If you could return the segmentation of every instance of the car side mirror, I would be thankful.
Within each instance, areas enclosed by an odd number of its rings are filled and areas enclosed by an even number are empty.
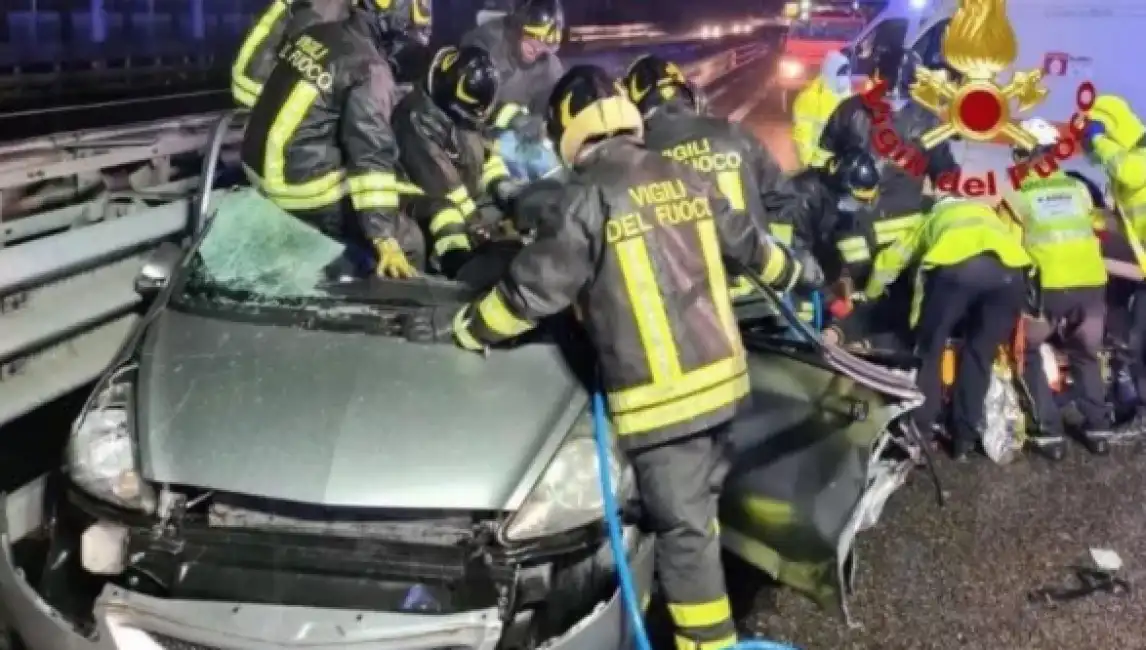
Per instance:
[[[164,288],[174,274],[183,256],[183,249],[172,242],[164,242],[147,257],[134,282],[135,291],[144,298],[151,298]]]

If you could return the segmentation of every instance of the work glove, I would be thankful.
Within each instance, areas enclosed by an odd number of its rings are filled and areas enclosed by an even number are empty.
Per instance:
[[[452,319],[452,332],[454,340],[457,346],[465,350],[485,354],[488,350],[487,346],[480,342],[473,334],[471,330],[472,320],[472,306],[468,305],[457,312]]]
[[[396,239],[392,238],[374,240],[374,244],[378,257],[378,263],[376,269],[377,276],[402,279],[411,278],[417,276],[417,270],[411,265]]]

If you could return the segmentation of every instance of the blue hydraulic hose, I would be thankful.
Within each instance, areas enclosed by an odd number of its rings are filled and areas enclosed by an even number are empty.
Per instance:
[[[636,590],[623,537],[623,529],[620,517],[620,510],[612,483],[609,453],[611,446],[604,396],[601,392],[595,392],[592,397],[593,432],[596,445],[600,483],[610,544],[615,564],[623,602],[631,624],[637,650],[653,650],[645,626],[641,602]],[[790,645],[764,640],[745,640],[725,650],[798,650]]]
[[[813,315],[813,324],[815,331],[819,332],[823,331],[824,323],[824,312],[823,297],[820,291],[812,291]]]

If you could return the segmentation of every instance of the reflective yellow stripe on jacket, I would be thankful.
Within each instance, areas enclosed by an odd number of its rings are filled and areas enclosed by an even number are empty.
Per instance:
[[[333,170],[316,178],[297,183],[288,182],[286,175],[286,161],[287,153],[300,125],[318,98],[320,91],[308,83],[298,82],[281,107],[268,132],[261,178],[247,170],[264,194],[282,208],[289,211],[319,209],[335,204],[348,194],[356,210],[394,209],[399,206],[399,193],[403,188],[392,171],[364,171],[347,178],[345,170]],[[416,188],[411,188],[410,192],[417,192]]]
[[[644,238],[638,237],[616,243],[615,248],[628,299],[632,307],[639,337],[650,367],[651,381],[646,385],[610,392],[607,396],[616,435],[625,436],[650,432],[692,420],[736,403],[749,393],[749,379],[738,326],[732,308],[720,245],[715,223],[710,219],[696,224],[710,282],[710,290],[717,314],[734,352],[732,356],[686,372],[681,366],[681,356],[675,342],[652,262]]]
[[[285,18],[289,7],[285,0],[274,0],[258,19],[242,43],[232,69],[232,94],[235,101],[242,106],[253,107],[262,89],[261,83],[248,76],[248,68],[259,49],[268,45],[267,41],[276,23]]]

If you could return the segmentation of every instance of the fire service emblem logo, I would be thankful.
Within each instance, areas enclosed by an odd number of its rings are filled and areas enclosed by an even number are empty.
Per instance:
[[[996,82],[997,76],[1017,59],[1017,40],[1006,10],[1006,0],[961,0],[947,27],[942,44],[942,53],[947,63],[963,77],[956,82],[943,70],[930,70],[920,65],[916,70],[916,79],[910,88],[911,98],[945,122],[924,134],[920,143],[928,150],[957,135],[972,141],[985,142],[1001,138],[1024,148],[1034,149],[1036,139],[1020,127],[1013,116],[1036,107],[1045,100],[1048,92],[1042,85],[1043,70],[1016,71],[1009,82],[1003,85]]]

